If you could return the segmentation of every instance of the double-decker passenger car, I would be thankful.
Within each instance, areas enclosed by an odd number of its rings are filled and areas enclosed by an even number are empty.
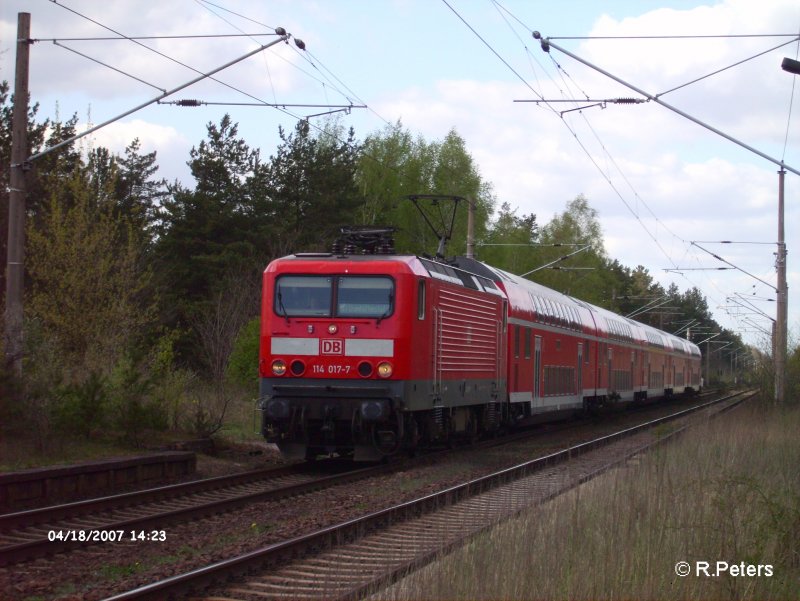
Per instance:
[[[694,344],[466,257],[447,261],[408,255],[365,255],[336,253],[301,253],[273,261],[264,272],[260,356],[262,433],[288,456],[310,458],[327,452],[353,456],[357,459],[375,460],[401,450],[461,438],[468,439],[525,420],[548,419],[560,413],[594,409],[614,401],[631,402],[700,388],[700,352]]]

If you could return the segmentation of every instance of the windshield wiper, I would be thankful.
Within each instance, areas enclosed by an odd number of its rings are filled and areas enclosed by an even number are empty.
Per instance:
[[[391,292],[388,297],[388,305],[386,310],[378,319],[377,317],[376,325],[379,325],[382,320],[389,316],[392,310],[393,299],[393,295]]]
[[[278,303],[278,307],[282,315],[285,319],[287,324],[289,323],[289,318],[287,312],[283,303],[281,290],[279,288],[277,294]]]

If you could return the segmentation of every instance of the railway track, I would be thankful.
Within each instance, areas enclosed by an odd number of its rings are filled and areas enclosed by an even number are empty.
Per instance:
[[[154,530],[168,525],[187,522],[230,511],[254,502],[273,501],[380,475],[404,467],[413,460],[353,469],[352,463],[335,460],[322,460],[313,464],[304,464],[267,469],[132,492],[0,515],[0,567],[19,563],[108,541],[132,540],[136,536],[149,536]],[[469,448],[489,448],[536,436],[541,429],[519,431],[475,444]],[[547,426],[549,433],[579,426],[582,422],[561,422]]]
[[[355,468],[341,461],[332,460],[320,462],[266,469],[70,503],[0,515],[0,567],[109,540],[109,536],[128,538],[138,533],[171,524],[193,520],[231,510],[255,501],[276,500],[367,477],[386,467]]]
[[[126,601],[146,599],[183,599],[191,595],[213,600],[290,599],[358,599],[394,582],[404,575],[428,563],[479,533],[535,505],[540,504],[673,437],[690,426],[692,413],[702,411],[717,414],[736,406],[756,393],[736,393],[497,472],[430,495],[202,568],[111,597],[106,601]],[[655,427],[672,423],[670,430]]]

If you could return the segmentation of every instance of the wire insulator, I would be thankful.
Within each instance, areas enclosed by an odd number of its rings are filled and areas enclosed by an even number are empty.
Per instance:
[[[175,102],[176,106],[191,107],[198,107],[203,103],[196,99],[183,99]]]

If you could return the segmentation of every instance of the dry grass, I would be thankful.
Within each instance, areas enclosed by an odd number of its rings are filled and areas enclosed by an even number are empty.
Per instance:
[[[800,408],[770,409],[753,404],[693,430],[679,440],[496,529],[375,597],[386,599],[800,599]],[[735,577],[726,573],[714,578],[695,575],[697,561],[709,561],[711,574],[718,560],[729,564],[772,565],[773,577]],[[692,575],[678,578],[674,568],[678,561],[690,562]]]

